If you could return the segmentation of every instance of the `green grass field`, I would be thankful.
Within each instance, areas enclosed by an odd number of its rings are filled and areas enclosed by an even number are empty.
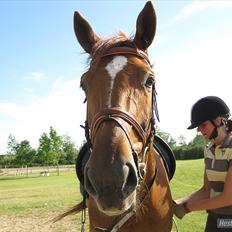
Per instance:
[[[203,176],[204,164],[202,159],[198,159],[200,160],[177,161],[177,165],[176,172],[173,179],[171,181],[171,188],[173,199],[178,199],[190,194],[194,191],[198,190],[202,186],[203,180]],[[203,212],[194,212],[189,214],[185,216],[182,220],[176,219],[178,226],[180,232],[203,232],[207,214]]]
[[[80,215],[70,217],[52,225],[44,226],[44,223],[56,216],[60,213],[73,206],[81,200],[81,196],[79,193],[78,183],[74,172],[63,172],[60,176],[54,175],[47,177],[42,177],[38,176],[26,178],[0,179],[0,220],[6,222],[1,227],[0,231],[20,231],[27,232],[46,231],[61,232],[80,231]],[[189,161],[178,161],[176,173],[171,183],[171,188],[174,200],[191,193],[199,188],[202,184],[203,166],[203,160],[193,160]],[[183,220],[176,219],[180,232],[202,232],[206,218],[206,213],[202,212],[188,214]]]
[[[0,179],[0,221],[5,221],[5,228],[4,230],[1,224],[0,231],[24,231],[36,232],[49,231],[59,232],[70,231],[80,231],[80,224],[79,215],[65,219],[63,221],[53,224],[43,224],[45,223],[74,205],[81,201],[81,196],[79,192],[79,185],[74,172],[63,172],[58,177],[55,173],[48,177],[37,176],[26,178],[14,178]]]

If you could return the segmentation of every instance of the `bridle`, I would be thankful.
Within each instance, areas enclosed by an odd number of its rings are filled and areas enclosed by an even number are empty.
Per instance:
[[[155,133],[155,123],[154,110],[155,112],[155,116],[159,121],[159,118],[157,106],[155,85],[153,83],[152,90],[152,113],[148,124],[144,130],[142,127],[133,116],[129,113],[118,107],[104,108],[94,116],[91,125],[89,125],[87,119],[84,127],[85,131],[85,135],[90,153],[91,153],[96,135],[97,131],[103,122],[110,121],[114,121],[122,129],[126,136],[130,145],[132,153],[137,170],[138,177],[141,179],[142,177],[138,166],[138,155],[134,149],[129,135],[126,127],[122,124],[121,120],[126,122],[133,127],[137,134],[140,138],[142,142],[143,146],[142,153],[144,153],[146,149],[149,145]],[[143,59],[151,66],[149,59],[146,53],[142,51],[135,48],[127,47],[113,47],[101,56],[101,58],[109,56],[127,54],[134,55],[138,57]]]
[[[146,149],[150,145],[151,141],[154,136],[155,132],[155,123],[154,110],[155,112],[155,116],[159,121],[159,118],[157,106],[155,85],[153,83],[152,90],[152,113],[150,118],[149,123],[144,130],[142,127],[132,115],[118,107],[104,108],[94,116],[91,125],[89,126],[87,119],[84,127],[85,131],[85,135],[90,153],[91,153],[97,131],[103,122],[110,121],[114,121],[123,131],[127,138],[131,148],[132,153],[137,170],[137,175],[141,181],[142,177],[139,166],[139,157],[137,153],[134,149],[129,135],[127,130],[120,121],[122,120],[130,124],[139,136],[142,142],[143,146],[142,153],[144,153]],[[113,47],[101,56],[101,58],[109,56],[127,54],[134,55],[138,57],[143,59],[151,66],[150,61],[146,53],[142,51],[135,48],[127,47]]]
[[[134,149],[127,129],[122,123],[125,122],[132,126],[135,131],[142,141],[143,147],[141,152],[143,156],[144,154],[153,142],[153,138],[155,134],[155,116],[159,121],[159,116],[157,106],[155,85],[153,83],[152,90],[152,112],[148,124],[144,129],[131,114],[118,107],[112,107],[103,109],[94,116],[90,126],[87,119],[83,127],[85,130],[85,135],[90,154],[93,148],[97,131],[103,122],[114,121],[123,131],[127,138],[130,145],[133,157],[137,170],[137,174],[140,181],[143,179],[139,166],[139,156]],[[149,60],[148,55],[144,52],[135,48],[127,47],[114,47],[111,48],[101,56],[101,58],[109,56],[127,54],[133,55],[142,59],[146,61],[151,68],[151,64]],[[95,231],[117,231],[132,215],[133,217],[134,211],[128,213],[124,216],[115,224],[111,226],[111,230],[106,230],[99,228]],[[154,182],[157,171],[156,171],[152,183]]]

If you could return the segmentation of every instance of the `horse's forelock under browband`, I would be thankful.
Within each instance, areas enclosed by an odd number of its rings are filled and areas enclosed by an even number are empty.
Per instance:
[[[113,47],[111,48],[104,53],[103,53],[101,57],[112,56],[112,55],[127,54],[135,55],[136,56],[146,60],[149,65],[151,66],[151,63],[149,59],[147,54],[143,51],[136,48],[128,47]]]

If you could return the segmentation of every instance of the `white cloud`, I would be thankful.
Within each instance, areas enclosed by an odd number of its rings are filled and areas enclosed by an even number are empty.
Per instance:
[[[209,1],[211,2],[211,6],[216,9],[225,9],[231,7],[232,7],[232,1],[228,0],[222,0],[218,1]]]
[[[188,4],[183,8],[181,9],[180,13],[169,20],[168,25],[171,24],[178,22],[176,21],[181,21],[196,14],[205,10],[209,8],[218,9],[218,10],[227,8],[232,7],[232,1],[226,1],[222,0],[218,1],[210,1],[196,0],[194,1],[190,1],[192,2]]]
[[[44,78],[44,74],[42,73],[37,72],[33,72],[32,74],[31,72],[32,80],[36,81],[40,81]]]
[[[80,89],[78,80],[65,81],[59,78],[53,85],[51,92],[47,97],[38,99],[29,105],[20,105],[10,102],[0,102],[0,116],[4,116],[5,120],[1,120],[0,127],[0,153],[5,152],[7,139],[10,133],[11,134],[15,135],[16,139],[20,141],[25,139],[29,140],[35,148],[38,144],[38,140],[43,132],[48,132],[51,125],[57,130],[59,134],[67,134],[71,136],[78,146],[84,140],[84,132],[79,125],[84,123],[85,117],[85,107],[82,103],[84,99],[84,95]]]
[[[32,88],[28,87],[25,87],[24,90],[28,93],[33,93],[34,92]]]

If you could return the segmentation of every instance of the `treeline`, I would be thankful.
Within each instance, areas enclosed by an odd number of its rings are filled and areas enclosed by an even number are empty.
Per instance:
[[[53,127],[50,127],[49,133],[43,133],[39,139],[39,145],[37,149],[32,148],[29,141],[25,140],[18,142],[13,135],[10,135],[8,139],[8,151],[6,155],[0,155],[0,167],[6,167],[39,166],[52,166],[59,165],[74,164],[77,156],[78,156],[79,150],[69,136],[66,135],[60,136]],[[158,129],[157,134],[167,142],[173,151],[177,160],[194,159],[203,158],[203,151],[205,144],[205,140],[201,135],[197,135],[191,142],[187,143],[185,138],[181,136],[176,140],[168,133],[162,131]]]
[[[202,135],[198,134],[197,134],[193,140],[188,143],[187,144],[186,139],[185,137],[181,135],[176,141],[169,133],[163,132],[162,131],[158,129],[158,132],[157,130],[158,135],[166,141],[172,150],[177,160],[200,159],[199,158],[204,158],[204,148],[206,144],[206,142]]]
[[[29,167],[38,166],[50,166],[70,164],[74,164],[79,151],[76,147],[74,143],[69,136],[65,135],[64,136],[60,136],[53,127],[50,127],[49,133],[43,133],[39,139],[39,145],[37,149],[32,148],[28,140],[24,140],[20,142],[16,141],[15,137],[12,135],[9,136],[8,141],[8,151],[6,155],[0,155],[0,166],[14,167],[31,166]]]

